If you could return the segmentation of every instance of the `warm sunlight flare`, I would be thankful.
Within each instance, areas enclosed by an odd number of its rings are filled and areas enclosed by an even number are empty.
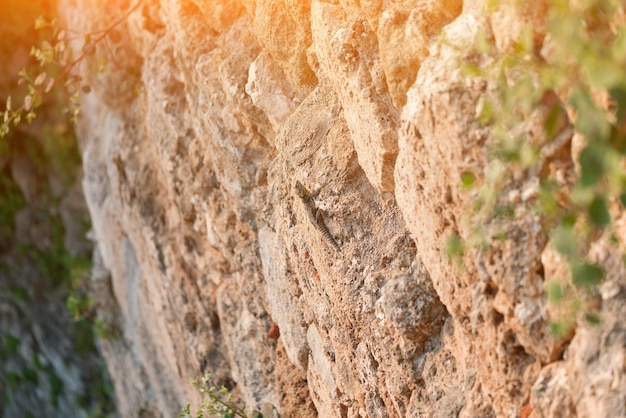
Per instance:
[[[285,418],[367,417],[602,418],[626,417],[626,5],[623,0],[105,0],[0,1],[0,201],[0,417]]]

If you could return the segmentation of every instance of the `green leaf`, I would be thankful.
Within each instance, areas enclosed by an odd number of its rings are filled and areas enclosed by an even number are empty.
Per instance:
[[[573,228],[576,223],[577,219],[577,215],[574,213],[568,213],[563,216],[563,217],[561,221],[561,224],[565,227]]]
[[[562,117],[563,110],[559,104],[554,104],[550,109],[546,118],[544,122],[544,130],[548,138],[553,138],[557,134]]]
[[[509,219],[513,217],[515,213],[514,210],[515,210],[513,206],[509,205],[500,205],[502,206],[497,206],[494,211],[496,216],[498,217],[505,218],[509,218]],[[499,239],[506,239],[506,233],[504,232],[500,232],[495,236]]]
[[[470,172],[463,172],[461,175],[461,180],[462,188],[465,189],[469,189],[473,187],[475,183],[475,176]]]
[[[6,335],[4,344],[7,350],[7,352],[11,355],[17,354],[17,350],[20,344],[20,340],[14,336],[10,334],[9,334],[7,335]]]
[[[559,207],[558,203],[555,198],[555,192],[558,187],[556,183],[552,181],[542,181],[541,183],[539,197],[539,204],[541,212],[547,215],[551,215],[556,213]]]
[[[529,54],[533,52],[534,48],[534,34],[532,29],[527,26],[524,30],[520,39],[515,45],[516,48],[520,54]]]
[[[561,254],[570,257],[575,255],[577,250],[578,244],[578,238],[571,227],[562,224],[555,229],[552,238],[552,243],[557,251]]]
[[[551,331],[554,335],[561,336],[565,335],[569,330],[572,326],[564,320],[559,320],[561,321],[556,321],[550,322],[549,326]]]
[[[600,266],[584,262],[577,262],[572,265],[572,283],[578,287],[590,288],[600,283],[604,277],[604,270]]]
[[[458,235],[453,235],[448,238],[446,248],[446,254],[451,258],[459,258],[463,256],[464,250],[464,245],[461,239]]]
[[[9,387],[12,389],[16,389],[22,382],[22,381],[21,377],[17,374],[12,372],[5,372],[5,378],[8,383]]]
[[[467,77],[476,77],[481,76],[484,74],[484,70],[483,70],[478,66],[474,64],[464,62],[463,64],[462,62],[460,69],[462,74]]]
[[[548,298],[552,303],[556,304],[560,303],[563,299],[565,294],[565,290],[561,284],[555,281],[551,281],[548,286],[547,292]]]
[[[40,16],[36,19],[34,27],[37,30],[41,29],[47,26],[48,25],[43,16]]]
[[[606,89],[611,88],[623,82],[624,76],[623,68],[619,65],[615,65],[616,63],[611,62],[610,59],[600,59],[597,57],[589,57],[589,59],[581,63],[586,70],[588,75],[590,84],[593,88],[602,89]]]
[[[587,313],[586,315],[585,313],[585,320],[590,324],[596,326],[601,324],[601,318],[597,315],[591,313]]]
[[[43,364],[42,366],[41,361],[38,354],[35,352],[33,352],[32,358],[32,362],[34,366],[37,370],[43,371],[44,369]]]
[[[604,149],[597,144],[592,143],[586,146],[581,152],[579,160],[581,167],[581,173],[580,184],[584,187],[589,187],[593,186],[601,179],[605,172],[604,155]]]
[[[589,216],[592,222],[599,227],[603,227],[611,223],[611,218],[604,198],[596,197],[587,208]]]
[[[623,86],[617,86],[609,90],[609,93],[616,106],[616,117],[618,121],[622,120],[626,115],[626,88]]]
[[[49,391],[49,397],[50,395],[52,405],[56,408],[58,405],[58,397],[62,394],[63,390],[63,381],[57,376],[53,373],[48,375],[48,382],[50,390]]]
[[[482,105],[478,119],[481,124],[486,125],[493,123],[495,115],[495,111],[494,106],[491,100],[484,98],[482,102]]]
[[[577,88],[572,94],[570,98],[570,103],[577,111],[577,117],[575,125],[576,130],[584,135],[588,141],[606,141],[610,133],[610,126],[603,111],[596,106],[588,93],[581,88]]]
[[[36,371],[31,368],[27,367],[23,367],[22,373],[24,380],[31,383],[35,385],[38,383],[38,376],[36,372]]]
[[[190,404],[186,404],[186,406],[182,408],[182,412],[177,416],[180,418],[186,417],[190,415]]]
[[[611,48],[613,57],[618,61],[624,61],[626,58],[626,27],[622,26],[617,29],[617,33],[615,39],[612,44]]]

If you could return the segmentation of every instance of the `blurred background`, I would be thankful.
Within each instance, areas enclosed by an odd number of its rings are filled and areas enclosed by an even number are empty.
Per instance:
[[[60,89],[45,96],[33,123],[22,123],[0,140],[0,417],[99,417],[116,415],[111,386],[99,351],[96,337],[115,338],[96,318],[88,294],[92,244],[87,238],[90,224],[81,189],[80,156],[70,117],[66,111],[68,96]],[[51,28],[35,30],[35,21],[39,16],[50,22],[56,15],[56,1],[32,0],[0,0],[0,99],[2,112],[10,95],[14,109],[23,104],[27,83],[18,84],[18,73],[24,68],[32,78],[42,71],[37,61],[30,55],[31,47],[40,45],[42,41],[55,42]]]

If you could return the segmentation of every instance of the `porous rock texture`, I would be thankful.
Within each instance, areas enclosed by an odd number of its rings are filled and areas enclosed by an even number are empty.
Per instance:
[[[109,68],[104,74],[87,76],[93,91],[82,98],[82,117],[78,127],[84,165],[84,188],[98,245],[93,283],[100,316],[119,325],[124,338],[102,342],[123,416],[170,417],[186,403],[197,404],[199,396],[187,380],[207,372],[254,408],[286,417],[410,417],[626,416],[625,329],[626,275],[617,250],[600,236],[591,250],[608,269],[598,306],[603,322],[595,328],[581,321],[573,335],[558,339],[549,330],[550,312],[543,292],[546,281],[563,269],[563,261],[550,249],[540,216],[530,209],[538,194],[538,179],[528,174],[515,177],[509,191],[516,215],[491,227],[505,231],[487,250],[465,252],[461,268],[444,253],[449,235],[470,236],[461,219],[472,210],[473,194],[460,189],[462,173],[472,172],[480,184],[487,173],[486,131],[477,123],[477,101],[491,84],[461,75],[461,64],[481,30],[493,33],[499,47],[506,49],[521,18],[536,19],[539,37],[542,7],[525,14],[510,6],[489,14],[484,1],[352,0],[326,1],[260,0],[145,0],[120,27],[123,41],[99,44],[97,52]],[[65,0],[62,9],[69,27],[85,32],[104,28],[137,2]],[[342,248],[338,252],[310,220],[293,187],[296,181],[320,193],[315,197],[329,231]],[[546,162],[556,170],[575,173],[569,141]],[[626,238],[626,217],[616,212],[618,237]]]

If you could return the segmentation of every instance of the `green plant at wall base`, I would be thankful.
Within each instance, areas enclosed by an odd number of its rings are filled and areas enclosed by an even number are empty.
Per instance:
[[[263,418],[263,414],[255,409],[249,416],[246,410],[246,406],[239,402],[233,401],[232,396],[223,385],[219,390],[214,386],[210,386],[209,383],[212,378],[210,374],[206,374],[202,379],[195,378],[190,381],[191,385],[198,389],[202,397],[201,403],[195,415],[196,418],[212,417],[229,418],[239,417],[246,418]],[[179,415],[179,418],[193,418],[194,416],[191,412],[190,406],[188,403]]]
[[[78,321],[92,316],[93,314],[91,310],[92,303],[91,298],[87,297],[82,297],[76,294],[69,294],[67,301],[67,307],[69,311],[72,315],[75,321]]]
[[[497,88],[487,91],[479,104],[480,122],[490,130],[491,152],[484,183],[476,186],[471,175],[463,175],[461,188],[475,187],[477,197],[473,222],[476,234],[485,233],[484,226],[496,218],[506,204],[510,185],[522,178],[539,178],[539,192],[533,210],[540,215],[553,247],[569,264],[571,275],[568,282],[548,284],[547,298],[554,304],[570,303],[573,314],[581,313],[590,323],[597,323],[599,319],[583,302],[587,295],[594,294],[605,276],[604,268],[588,257],[589,245],[602,236],[611,236],[612,244],[620,244],[615,235],[612,214],[626,208],[626,47],[626,22],[624,6],[622,0],[548,0],[544,36],[537,27],[527,27],[518,42],[505,52],[498,50],[489,34],[481,34],[476,43],[476,52],[463,68],[468,77],[477,77],[495,81]],[[581,139],[581,151],[575,158],[577,171],[570,165],[570,172],[577,172],[572,179],[559,178],[549,165],[563,149],[568,149],[573,135]],[[457,236],[450,238],[448,253],[458,258],[458,250],[469,247]],[[563,332],[568,326],[557,319],[553,325],[556,331]],[[528,4],[518,1],[515,6],[522,9]]]
[[[93,332],[102,340],[117,340],[121,339],[121,333],[115,325],[104,320],[98,317],[93,301],[81,288],[85,280],[89,280],[83,276],[76,276],[72,273],[72,286],[67,301],[67,307],[76,322],[75,329],[81,329],[86,323],[89,332]],[[83,339],[87,341],[93,340],[92,335],[87,335]],[[81,341],[81,338],[76,339]]]
[[[109,323],[99,318],[94,319],[94,324],[96,335],[102,340],[108,340],[106,341],[115,340],[119,340],[123,337],[120,331],[115,325]]]

